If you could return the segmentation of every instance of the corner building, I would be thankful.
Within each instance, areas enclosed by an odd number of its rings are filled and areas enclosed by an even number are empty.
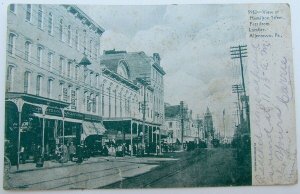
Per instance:
[[[6,86],[6,108],[5,127],[6,151],[10,156],[13,164],[17,162],[17,152],[21,149],[27,159],[32,159],[36,149],[41,149],[42,154],[46,157],[51,157],[54,153],[55,147],[59,144],[66,144],[72,141],[78,144],[86,137],[92,134],[97,135],[103,134],[105,129],[102,125],[100,102],[100,78],[101,74],[100,61],[100,39],[104,29],[97,24],[75,5],[62,5],[12,4],[8,6],[7,43],[6,55],[7,59]],[[81,65],[80,63],[83,58],[90,60],[91,65]]]

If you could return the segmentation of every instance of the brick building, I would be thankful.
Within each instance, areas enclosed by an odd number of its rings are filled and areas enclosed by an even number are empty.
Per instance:
[[[58,144],[66,144],[72,141],[79,144],[91,136],[98,136],[102,139],[121,141],[132,145],[140,141],[139,137],[145,125],[143,137],[148,146],[159,141],[159,136],[164,135],[162,128],[164,121],[164,88],[163,77],[165,73],[160,64],[160,55],[156,53],[149,57],[142,52],[126,53],[128,52],[108,51],[100,56],[101,36],[105,30],[76,6],[70,5],[51,5],[11,4],[8,8],[7,43],[7,50],[6,99],[5,138],[9,145],[5,151],[11,155],[13,165],[19,161],[19,150],[23,150],[28,159],[32,158],[37,148],[41,148],[41,154],[50,158]]]
[[[106,128],[111,132],[123,134],[124,138],[118,138],[128,143],[129,140],[135,144],[139,142],[141,138],[144,138],[146,146],[155,147],[155,144],[159,143],[159,135],[165,135],[162,128],[164,117],[164,88],[163,77],[165,73],[163,69],[160,65],[160,59],[158,54],[154,53],[152,57],[147,56],[144,52],[131,52],[110,50],[105,52],[101,57],[102,77],[102,108],[103,122]],[[143,132],[143,123],[145,122],[144,134],[140,134]],[[129,138],[133,136],[133,140]],[[145,115],[145,121],[143,118]]]
[[[48,155],[53,154],[55,147],[58,143],[65,143],[72,140],[78,143],[89,134],[101,134],[106,129],[101,125],[100,98],[100,39],[104,29],[97,24],[76,6],[66,5],[50,5],[12,4],[8,7],[7,44],[6,105],[6,140],[12,142],[12,153],[18,149],[24,149],[30,159],[36,146],[41,146],[43,154]],[[81,59],[89,60],[90,65],[81,65]]]

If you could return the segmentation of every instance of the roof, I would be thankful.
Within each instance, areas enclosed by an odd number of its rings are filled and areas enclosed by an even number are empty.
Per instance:
[[[166,106],[165,109],[165,116],[166,118],[170,118],[175,117],[180,115],[180,105],[174,105],[172,106]]]
[[[100,34],[100,35],[104,33],[105,30],[98,24],[86,14],[78,7],[75,5],[63,5],[69,12],[73,14],[82,21],[82,23],[87,25],[91,29],[95,31],[96,33]]]
[[[165,73],[161,67],[155,63],[154,64],[153,58],[148,56],[143,52],[133,52],[119,51],[111,50],[109,51],[105,51],[103,55],[101,57],[101,65],[104,66],[110,70],[117,73],[117,69],[120,62],[123,61],[127,64],[129,73],[129,78],[130,80],[134,80],[142,75],[145,76],[145,74],[151,75],[151,69],[152,65],[154,67],[164,75]]]

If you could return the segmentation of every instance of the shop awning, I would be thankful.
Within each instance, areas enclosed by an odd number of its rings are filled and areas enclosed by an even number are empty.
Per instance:
[[[95,122],[83,121],[82,125],[83,129],[82,139],[85,139],[87,136],[92,135],[103,135],[106,130],[102,124],[98,122]]]

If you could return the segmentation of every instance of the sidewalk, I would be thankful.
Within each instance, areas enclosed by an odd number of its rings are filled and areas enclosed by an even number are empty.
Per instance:
[[[151,163],[155,161],[157,161],[176,160],[176,159],[168,157],[167,155],[167,157],[163,154],[157,156],[155,155],[150,154],[149,156],[145,155],[144,157],[128,156],[127,155],[123,157],[107,156],[101,156],[91,157],[85,160],[80,164],[78,164],[75,162],[69,161],[65,163],[61,163],[57,161],[53,160],[49,161],[45,161],[43,167],[36,167],[36,163],[31,162],[31,163],[20,164],[19,169],[18,171],[16,166],[12,166],[10,170],[10,173],[19,173],[31,171],[42,170],[48,169],[65,167],[79,165],[83,165],[102,162],[113,161],[121,161],[147,163]]]

